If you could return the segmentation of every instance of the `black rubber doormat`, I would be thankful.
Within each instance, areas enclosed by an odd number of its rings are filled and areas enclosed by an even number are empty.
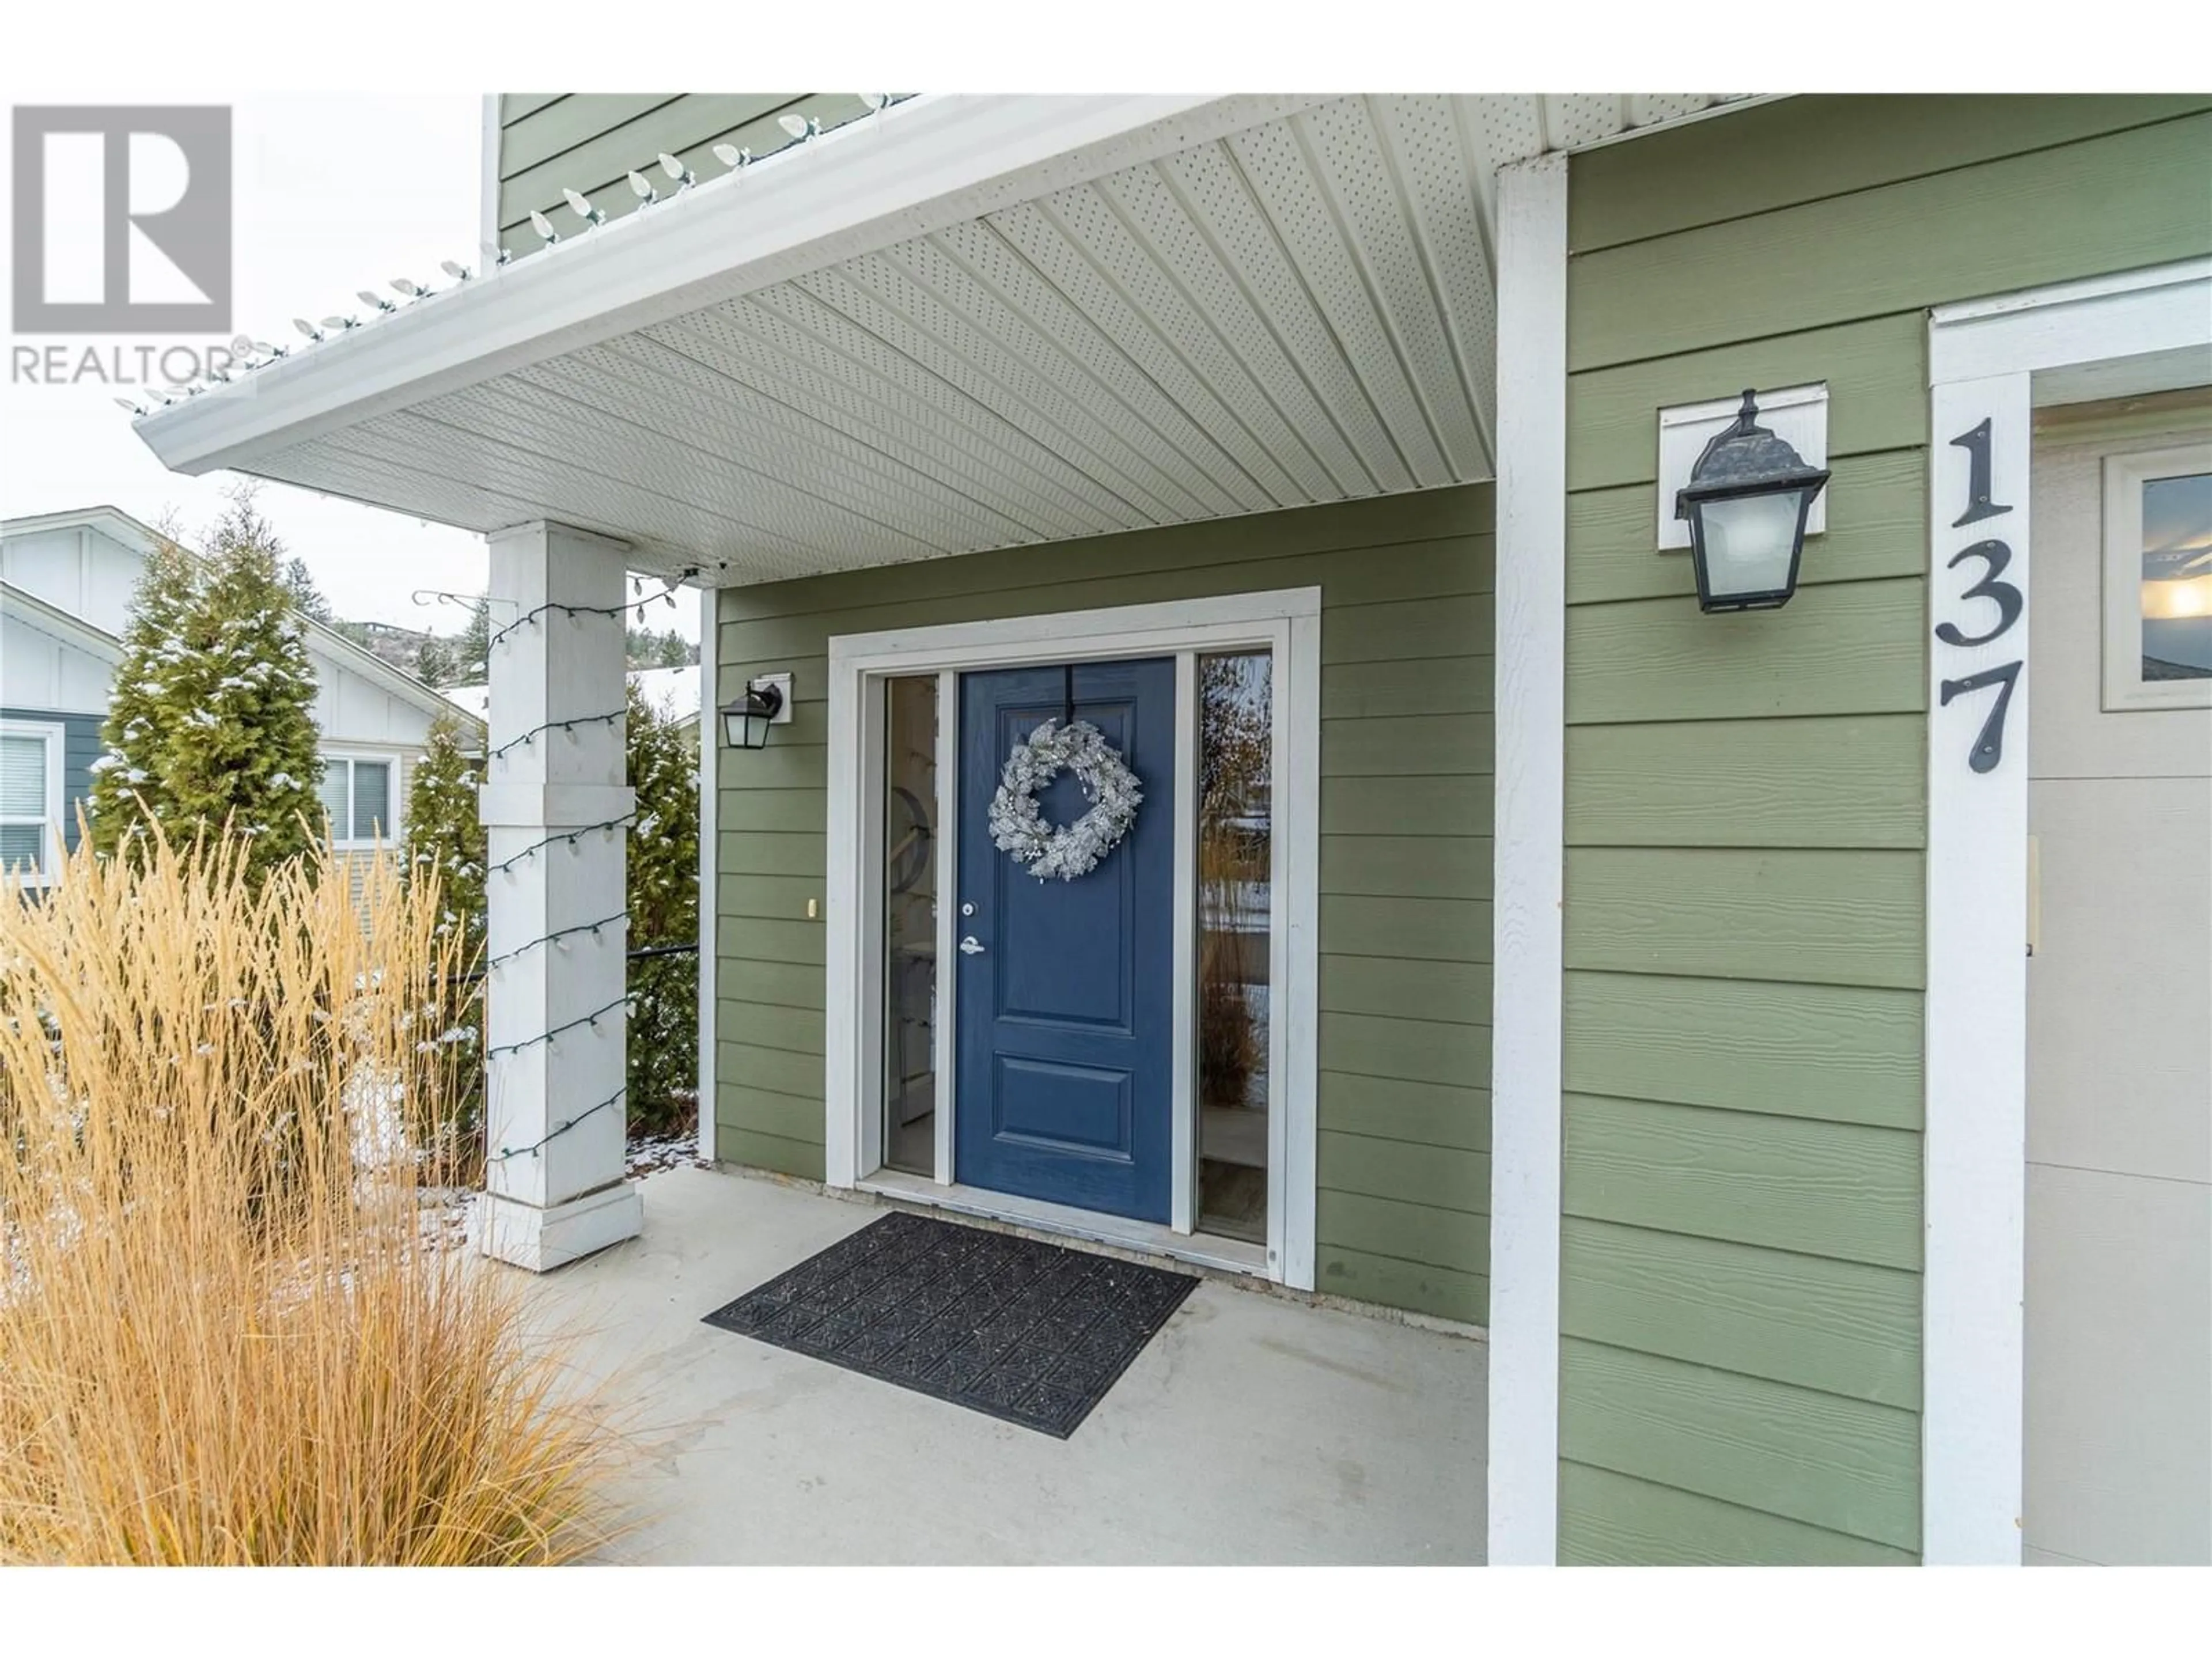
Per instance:
[[[1070,1436],[1196,1285],[1190,1276],[929,1217],[895,1211],[707,1316],[704,1322],[1064,1439]]]

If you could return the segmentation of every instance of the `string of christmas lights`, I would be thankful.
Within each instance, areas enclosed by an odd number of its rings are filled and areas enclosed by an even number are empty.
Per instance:
[[[596,1114],[611,1107],[623,1100],[627,1093],[626,1085],[611,1096],[553,1128],[538,1141],[528,1146],[516,1148],[501,1148],[497,1153],[489,1155],[488,1162],[503,1163],[521,1156],[538,1156],[550,1141],[574,1128]]]
[[[489,634],[486,649],[495,649],[510,635],[527,626],[536,625],[547,615],[561,615],[574,620],[588,617],[625,616],[635,611],[641,623],[647,607],[661,601],[675,606],[675,595],[685,583],[700,574],[697,567],[690,567],[658,592],[610,606],[576,605],[560,602],[547,602],[519,615],[515,620]]]
[[[304,317],[291,319],[306,345],[291,349],[240,333],[228,343],[234,365],[247,375],[291,356],[293,349],[307,350],[387,319],[425,301],[457,293],[478,279],[478,270],[449,258],[440,263],[450,285],[441,289],[403,276],[386,284],[404,303],[397,303],[368,288],[357,291],[356,297],[367,309],[368,319],[337,313],[316,322]],[[711,184],[733,182],[759,162],[774,161],[819,139],[823,131],[818,118],[787,111],[775,118],[788,142],[768,155],[757,157],[750,148],[717,142],[710,150],[726,172]],[[149,386],[148,394],[164,410],[236,380],[229,368],[210,368],[205,383],[195,380],[173,391]],[[561,192],[568,209],[584,222],[584,234],[596,233],[609,223],[609,215],[579,191],[565,186]],[[679,198],[702,184],[693,169],[672,154],[658,155],[656,164]],[[625,175],[640,211],[653,209],[663,198],[644,172],[632,170]],[[496,243],[486,242],[482,248],[484,276],[501,275],[514,256]],[[547,213],[532,209],[528,220],[547,252],[563,240]],[[868,116],[873,116],[916,94],[860,94]],[[156,412],[131,398],[118,395],[113,400],[139,420]]]
[[[622,817],[586,826],[550,836],[522,849],[507,859],[487,865],[486,874],[504,873],[552,846],[574,842],[591,834],[608,832],[628,826],[635,815],[626,815]]]
[[[605,927],[627,925],[629,915],[626,910],[599,921],[562,928],[529,942],[517,949],[490,958],[486,962],[484,970],[487,974],[540,946],[580,933],[587,933],[596,936]]]
[[[625,1008],[631,997],[627,990],[624,995],[589,1013],[518,1042],[488,1048],[485,1052],[487,1062],[499,1055],[522,1053],[541,1043],[550,1043],[566,1032],[587,1025],[596,1030],[598,1021],[617,1010]]]
[[[545,722],[487,751],[487,763],[499,761],[515,750],[529,745],[540,737],[553,732],[571,730],[599,724],[611,724],[625,719],[627,709],[602,714]]]

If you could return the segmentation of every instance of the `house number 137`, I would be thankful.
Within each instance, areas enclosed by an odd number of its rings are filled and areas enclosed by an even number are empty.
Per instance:
[[[2014,556],[2010,546],[2000,538],[1980,538],[1948,559],[1946,568],[1955,570],[1970,561],[1980,561],[1979,577],[1960,593],[1962,599],[1994,605],[1996,614],[1982,631],[1969,634],[1956,623],[1945,621],[1934,629],[1935,637],[1948,647],[1969,648],[1990,645],[2011,631],[2024,611],[2026,599],[2020,588],[2002,577]],[[2023,659],[2016,659],[1939,684],[1940,706],[1948,707],[1958,696],[1994,689],[1994,700],[1968,756],[1972,770],[1986,775],[2002,762],[2005,721]],[[1986,418],[1950,442],[1968,452],[1967,501],[1952,528],[1960,529],[2012,512],[2012,507],[1992,501],[1991,420]]]

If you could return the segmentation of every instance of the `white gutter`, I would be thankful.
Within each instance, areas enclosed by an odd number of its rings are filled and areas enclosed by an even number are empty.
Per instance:
[[[249,465],[254,459],[528,365],[1296,112],[1323,100],[1293,96],[921,95],[627,216],[286,357],[134,423],[164,465],[188,474]]]

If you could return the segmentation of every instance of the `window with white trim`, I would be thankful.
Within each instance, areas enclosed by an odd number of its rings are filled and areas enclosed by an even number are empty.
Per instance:
[[[2104,549],[2105,573],[2104,706],[2108,711],[2212,707],[2212,442],[2197,442],[2154,450],[2110,455],[2104,460]]]
[[[61,857],[63,728],[57,724],[0,721],[0,869],[33,885],[46,885],[56,878]]]
[[[339,848],[368,847],[381,842],[388,846],[397,839],[397,761],[392,757],[325,753],[319,798],[330,824],[331,841]]]

